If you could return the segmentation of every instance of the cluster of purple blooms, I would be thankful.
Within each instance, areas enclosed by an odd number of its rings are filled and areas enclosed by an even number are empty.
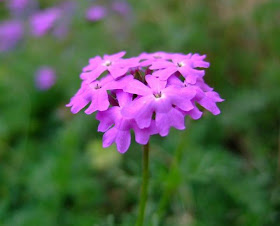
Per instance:
[[[120,1],[116,0],[115,2],[114,0],[110,6],[98,5],[95,4],[88,8],[88,9],[86,12],[86,20],[94,22],[99,21],[103,19],[113,12],[115,12],[121,15],[125,15],[130,14],[131,9],[129,5],[126,1]]]
[[[42,37],[48,34],[52,34],[54,37],[62,39],[66,37],[69,32],[70,27],[76,7],[77,3],[71,0],[66,0],[55,6],[43,9],[40,9],[38,0],[0,0],[0,4],[3,1],[10,15],[10,19],[0,21],[0,54],[7,52],[17,47],[18,43],[23,40],[26,35],[30,35],[36,38]],[[94,21],[100,20],[109,15],[113,11],[123,15],[130,13],[130,6],[126,1],[114,0],[111,5],[106,7],[101,5],[93,5],[87,9],[85,13],[87,20]],[[54,70],[52,69],[43,67],[37,71],[35,75],[35,85],[40,90],[46,90],[50,88],[54,85],[56,79]]]
[[[9,50],[15,46],[21,39],[23,35],[24,31],[21,22],[17,20],[8,20],[10,21],[5,21],[1,23],[0,24],[0,52],[5,52]]]
[[[35,76],[35,84],[38,89],[42,91],[49,90],[55,83],[56,79],[56,75],[55,70],[48,66],[42,66],[36,71]]]
[[[36,37],[41,37],[50,33],[59,38],[63,38],[67,36],[76,6],[75,2],[70,0],[66,0],[58,5],[44,9],[39,10],[39,4],[37,0],[4,0],[6,7],[10,13],[11,19],[1,22],[0,23],[0,45],[5,47],[0,48],[0,52],[5,52],[15,47],[18,42],[23,39],[24,31],[30,31],[31,36]],[[102,19],[107,16],[113,11],[123,15],[130,13],[130,5],[125,1],[114,0],[109,8],[101,5],[93,5],[87,9],[85,13],[86,17],[89,21],[97,21]]]
[[[7,9],[10,13],[11,19],[5,20],[7,21],[0,22],[0,46],[5,46],[5,48],[1,48],[0,52],[5,52],[10,50],[16,46],[18,42],[22,40],[25,32],[31,30],[30,34],[35,37],[41,37],[49,33],[52,33],[58,37],[62,37],[66,36],[74,8],[74,3],[70,1],[66,1],[57,6],[41,10],[37,9],[39,8],[38,4],[36,0],[8,0],[5,1]]]
[[[206,72],[200,68],[207,68],[211,65],[204,60],[206,55],[193,54],[167,53],[163,52],[149,53],[143,53],[136,57],[124,59],[125,52],[120,52],[112,55],[97,56],[89,60],[89,64],[84,68],[80,76],[82,80],[81,86],[77,93],[72,97],[67,107],[71,107],[72,113],[77,113],[81,110],[86,107],[85,114],[91,114],[97,111],[96,119],[100,121],[97,131],[104,132],[103,139],[103,147],[107,147],[115,143],[119,152],[124,154],[128,149],[131,142],[131,135],[130,131],[134,130],[136,142],[143,145],[147,144],[151,135],[158,134],[161,136],[167,136],[171,127],[181,130],[185,130],[185,117],[189,116],[193,119],[199,119],[203,113],[197,106],[198,104],[215,115],[221,112],[215,103],[224,101],[220,98],[219,94],[206,84],[203,78]]]

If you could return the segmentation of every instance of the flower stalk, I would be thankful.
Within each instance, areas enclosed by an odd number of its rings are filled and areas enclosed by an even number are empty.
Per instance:
[[[146,204],[147,200],[148,193],[149,175],[149,143],[145,144],[147,145],[143,145],[143,154],[142,173],[142,184],[140,198],[140,204],[139,208],[138,217],[136,224],[136,226],[142,226],[144,221]]]

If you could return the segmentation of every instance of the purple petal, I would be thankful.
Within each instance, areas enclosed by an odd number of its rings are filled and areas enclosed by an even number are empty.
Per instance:
[[[125,51],[121,51],[121,52],[115,54],[109,55],[104,55],[104,59],[107,60],[114,61],[124,56],[126,53]]]
[[[154,107],[155,105],[156,112],[164,113],[169,112],[172,107],[172,99],[163,93],[162,92],[162,96],[159,98],[153,97]]]
[[[171,99],[171,103],[179,108],[184,111],[188,111],[192,109],[194,107],[191,101],[195,96],[196,94],[195,90],[190,88],[181,88],[170,86],[164,90],[164,93]]]
[[[206,92],[206,96],[212,99],[213,101],[218,102],[222,102],[225,100],[221,98],[217,92],[211,91],[210,92]]]
[[[174,67],[174,64],[171,62],[163,60],[159,60],[161,61],[157,61],[152,63],[152,66],[148,67],[152,70],[159,69],[163,69],[171,67]]]
[[[194,61],[192,64],[193,68],[194,67],[209,68],[210,67],[210,63],[205,61]]]
[[[114,142],[115,142],[117,134],[118,134],[118,130],[116,128],[112,128],[110,129],[104,133],[103,138],[103,147],[106,148],[112,145],[113,143]]]
[[[206,94],[204,98],[203,98],[199,101],[198,102],[199,104],[209,111],[214,115],[216,115],[220,114],[220,109],[217,107],[215,99],[211,98],[211,95],[207,94],[209,93],[204,93]]]
[[[84,80],[87,80],[89,83],[96,80],[103,72],[107,70],[106,66],[100,65],[93,70],[89,72],[87,72],[81,73],[80,78]]]
[[[203,113],[194,105],[194,108],[192,110],[188,111],[185,112],[185,114],[190,116],[192,119],[196,120],[200,118],[201,118],[201,117]]]
[[[90,105],[85,112],[87,114],[91,114],[96,111],[99,110],[99,111],[103,111],[107,110],[110,104],[108,99],[108,95],[106,90],[101,88],[102,89],[97,89],[96,91],[92,93],[92,101]]]
[[[167,86],[171,86],[169,85],[173,86],[182,87],[184,86],[184,83],[175,75],[173,75],[169,77],[167,81]]]
[[[146,75],[145,79],[146,79],[147,82],[151,89],[155,92],[159,92],[166,87],[167,81],[163,81],[159,79],[152,75]]]
[[[119,130],[118,131],[116,138],[116,142],[117,150],[121,153],[125,153],[128,149],[130,145],[131,141],[131,135],[129,130],[127,131],[128,130],[123,131]]]
[[[123,116],[127,118],[134,118],[140,128],[146,128],[150,126],[152,118],[153,113],[155,109],[155,107],[153,99],[149,96],[147,97],[142,97],[138,99],[133,101],[128,105],[123,108],[121,113],[122,113]]]
[[[91,71],[95,69],[101,64],[102,60],[103,59],[99,56],[97,56],[95,57],[90,59],[89,61],[89,65],[88,65],[83,68],[83,72],[86,72]]]
[[[123,107],[129,104],[130,102],[131,104],[132,98],[132,94],[123,92],[122,90],[117,90],[116,94],[118,102],[120,107]]]
[[[167,113],[156,113],[156,125],[161,136],[167,136],[171,127],[175,127],[177,129],[181,130],[185,129],[184,121],[184,117],[182,113],[178,110],[174,108],[173,108]]]
[[[156,121],[152,121],[150,127],[142,129],[140,129],[135,123],[134,130],[135,134],[135,138],[136,142],[143,145],[147,144],[151,135],[157,134],[157,128],[155,122]]]
[[[78,112],[86,106],[89,102],[90,101],[84,98],[80,95],[74,95],[76,96],[72,97],[70,103],[65,106],[67,107],[71,107],[71,112],[74,114],[78,113]]]
[[[118,107],[112,107],[105,111],[99,111],[96,116],[96,119],[100,121],[100,123],[98,127],[98,131],[100,132],[104,132],[108,130],[114,123],[114,122],[118,117]]]
[[[107,68],[109,69],[108,70],[112,76],[116,79],[124,75],[125,75],[128,70],[127,66],[126,68],[121,68],[117,66],[111,66]]]
[[[152,94],[152,90],[147,86],[143,84],[143,83],[139,81],[134,79],[135,80],[132,80],[125,88],[124,86],[124,91],[130,93],[139,95],[144,96]]]
[[[185,77],[187,83],[191,84],[195,84],[197,80],[198,77],[203,77],[205,73],[203,70],[196,70],[186,66],[182,67],[181,67],[178,69],[181,74]]]
[[[125,87],[132,81],[133,81],[133,77],[134,76],[130,75],[117,80],[114,80],[114,79],[110,81],[108,79],[108,82],[103,85],[104,89],[109,90],[119,89],[123,89]]]
[[[166,80],[177,71],[177,67],[175,66],[165,69],[153,72],[153,75],[157,77],[159,77],[160,80]]]

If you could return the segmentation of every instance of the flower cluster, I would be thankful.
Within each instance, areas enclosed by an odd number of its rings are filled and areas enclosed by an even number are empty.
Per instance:
[[[71,30],[71,26],[73,21],[73,17],[80,4],[72,0],[65,0],[56,5],[46,8],[40,8],[40,1],[36,0],[0,0],[0,3],[5,1],[5,6],[11,18],[4,21],[0,21],[0,54],[3,52],[9,51],[16,47],[19,42],[30,35],[35,38],[40,38],[49,34],[58,39],[63,39],[67,37]],[[124,17],[131,14],[131,9],[129,4],[124,0],[114,0],[111,4],[97,5],[96,4],[89,6],[85,13],[85,16],[88,21],[94,22],[99,21],[108,16],[116,14],[120,15]],[[125,32],[121,31],[118,26],[118,33],[125,34]],[[110,27],[114,27],[114,25],[110,25]],[[130,20],[128,17],[126,20]]]
[[[56,74],[54,70],[51,67],[47,66],[42,66],[36,71],[35,76],[35,84],[37,88],[37,89],[42,91],[50,89],[55,83],[56,79]]]
[[[22,39],[24,30],[23,29],[22,24],[20,21],[14,20],[6,20],[8,21],[0,22],[0,53],[3,52],[5,52],[16,46],[18,42]]]
[[[88,9],[86,12],[86,18],[88,21],[95,22],[99,21],[110,15],[114,12],[120,15],[125,16],[129,14],[130,14],[131,8],[130,10],[130,5],[125,1],[120,1],[116,0],[110,5],[106,5],[108,6],[102,5],[97,5],[95,4],[88,8]]]
[[[30,21],[31,34],[35,37],[41,37],[49,33],[53,34],[56,37],[60,38],[64,38],[68,34],[69,26],[71,22],[73,13],[74,12],[76,7],[74,2],[68,1],[66,1],[54,7],[38,11],[31,16],[30,19],[29,23]]]
[[[201,68],[209,68],[209,63],[204,60],[206,56],[197,54],[187,54],[158,52],[154,53],[143,53],[137,57],[124,59],[125,51],[111,55],[97,56],[89,60],[89,64],[84,68],[80,76],[82,80],[81,87],[78,91],[71,99],[67,107],[71,107],[72,113],[76,113],[86,107],[85,114],[91,114],[97,111],[96,119],[100,121],[97,131],[104,132],[103,141],[103,147],[107,147],[115,143],[119,152],[123,153],[127,151],[130,145],[131,139],[130,131],[134,130],[136,142],[140,144],[147,144],[151,135],[158,134],[161,136],[167,136],[171,127],[181,130],[185,130],[185,117],[189,116],[194,119],[199,119],[203,113],[197,106],[198,104],[215,115],[221,112],[215,103],[223,101],[217,92],[207,85],[203,78],[206,72]]]

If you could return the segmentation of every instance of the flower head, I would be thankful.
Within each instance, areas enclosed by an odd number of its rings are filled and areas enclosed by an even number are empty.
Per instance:
[[[130,13],[131,9],[130,4],[129,6],[128,2],[124,1],[121,1],[117,0],[119,1],[114,1],[112,4],[112,9],[116,12],[122,15],[126,15],[126,14]]]
[[[8,1],[7,2],[7,7],[12,15],[16,17],[19,17],[26,16],[32,12],[37,8],[37,2],[34,0],[10,0]]]
[[[22,23],[20,21],[16,20],[8,20],[10,21],[5,21],[0,24],[0,52],[4,52],[9,50],[15,47],[20,40],[22,39],[23,35],[24,32]]]
[[[30,20],[31,28],[31,33],[35,36],[40,37],[44,35],[52,29],[57,21],[61,15],[61,10],[57,8],[50,8],[36,13],[32,16]]]
[[[97,56],[89,60],[89,64],[84,68],[80,76],[82,80],[81,87],[67,106],[72,108],[70,109],[74,114],[89,105],[84,113],[91,114],[97,110],[96,118],[100,121],[98,131],[104,132],[103,141],[103,147],[108,147],[115,142],[119,152],[123,153],[127,151],[131,142],[131,137],[130,130],[134,131],[136,143],[147,144],[151,135],[158,134],[162,136],[167,136],[171,127],[181,130],[185,129],[185,117],[189,116],[194,119],[198,119],[204,114],[196,105],[200,105],[207,110],[216,115],[220,113],[217,103],[223,101],[217,92],[207,85],[203,79],[205,71],[198,68],[209,68],[209,63],[204,60],[206,56],[197,54],[185,54],[160,52],[154,53],[143,53],[136,57],[127,59],[123,59],[125,52],[121,52],[111,55]]]
[[[46,66],[43,66],[39,68],[35,75],[35,81],[36,87],[40,90],[47,90],[51,88],[55,83],[56,79],[56,75],[54,70],[50,67]]]
[[[100,5],[95,5],[91,7],[87,10],[86,15],[87,20],[92,21],[97,21],[101,20],[105,17],[106,17],[108,13],[106,8]]]
[[[31,34],[36,37],[41,37],[49,33],[50,33],[59,38],[63,38],[67,35],[70,23],[71,23],[73,12],[75,9],[75,3],[70,1],[67,1],[55,7],[45,9],[37,12],[33,14],[30,18],[30,20]]]

